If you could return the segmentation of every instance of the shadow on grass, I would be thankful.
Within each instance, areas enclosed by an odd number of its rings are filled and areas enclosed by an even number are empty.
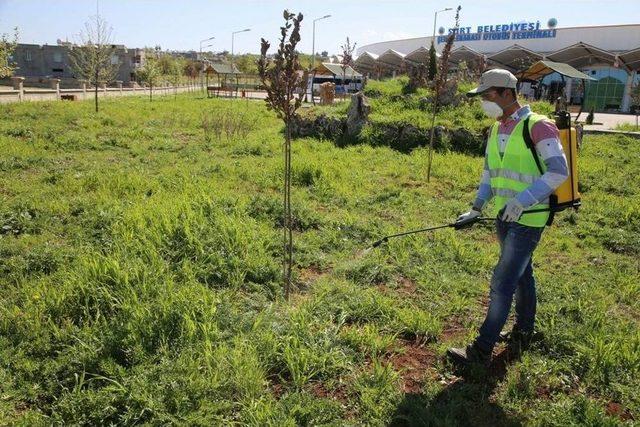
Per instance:
[[[522,420],[505,412],[500,405],[493,401],[492,395],[499,382],[505,377],[509,362],[517,358],[510,352],[506,350],[495,357],[491,367],[487,370],[483,369],[465,370],[460,379],[448,385],[436,395],[432,397],[422,393],[406,394],[396,410],[389,425],[394,427],[415,426],[522,426]]]

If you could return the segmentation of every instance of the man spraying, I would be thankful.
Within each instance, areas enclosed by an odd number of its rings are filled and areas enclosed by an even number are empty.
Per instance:
[[[488,138],[483,172],[476,199],[470,211],[460,216],[457,221],[463,221],[480,216],[482,210],[490,200],[494,199],[497,216],[496,229],[501,250],[500,257],[493,273],[490,286],[490,300],[485,319],[475,340],[465,348],[449,348],[446,354],[454,363],[464,365],[479,363],[485,366],[489,364],[494,346],[499,340],[526,347],[529,343],[533,334],[536,309],[536,286],[533,274],[532,256],[549,218],[549,196],[568,178],[568,165],[559,137],[558,127],[544,116],[533,113],[528,105],[522,106],[518,102],[516,90],[517,78],[507,70],[494,69],[486,72],[481,76],[480,85],[466,94],[470,97],[481,96],[482,107],[486,114],[497,120],[491,127]],[[501,333],[509,314],[515,294],[515,323],[511,332]],[[535,151],[526,145],[524,130],[525,122]],[[537,164],[532,151],[539,157]],[[541,174],[538,164],[543,165]]]

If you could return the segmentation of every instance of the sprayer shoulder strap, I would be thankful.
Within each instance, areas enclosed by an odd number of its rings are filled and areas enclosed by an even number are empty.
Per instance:
[[[523,138],[527,147],[528,147],[532,154],[535,162],[541,175],[545,174],[542,167],[538,156],[530,133],[529,124],[530,116],[525,118],[523,126]]]

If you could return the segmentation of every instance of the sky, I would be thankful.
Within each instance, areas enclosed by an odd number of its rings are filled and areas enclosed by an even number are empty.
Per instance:
[[[85,22],[95,15],[97,4],[100,15],[112,26],[114,42],[129,47],[151,47],[159,45],[165,50],[199,50],[200,40],[215,37],[204,50],[220,51],[231,50],[231,32],[251,28],[250,32],[235,34],[235,53],[259,53],[260,38],[264,37],[275,45],[283,22],[282,11],[302,12],[304,16],[298,51],[311,53],[312,47],[312,20],[330,13],[332,17],[316,22],[316,52],[327,51],[331,54],[339,52],[347,37],[359,47],[370,43],[405,38],[428,36],[432,35],[434,11],[461,5],[461,27],[539,21],[544,27],[550,18],[557,18],[558,28],[587,25],[628,24],[640,24],[640,0],[537,0],[533,2],[514,1],[444,0],[291,0],[84,0],[0,0],[0,33],[12,33],[15,26],[19,28],[19,41],[23,43],[55,44],[58,39],[76,42]],[[438,18],[437,27],[453,27],[455,12],[440,12]]]

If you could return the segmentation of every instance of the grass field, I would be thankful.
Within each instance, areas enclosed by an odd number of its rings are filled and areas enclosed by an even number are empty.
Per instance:
[[[639,127],[632,123],[622,123],[617,125],[616,125],[615,129],[625,131],[636,132],[640,131],[640,127]]]
[[[518,360],[498,361],[488,373],[460,379],[442,358],[447,347],[471,340],[485,313],[490,275],[499,251],[491,223],[460,231],[450,229],[399,239],[366,254],[360,250],[387,233],[451,222],[473,201],[483,159],[442,151],[435,155],[431,183],[425,181],[427,150],[418,149],[409,154],[360,144],[339,149],[330,141],[303,139],[294,141],[292,201],[295,218],[296,293],[285,302],[280,282],[282,124],[257,101],[205,99],[181,96],[104,100],[100,114],[92,113],[91,102],[0,105],[0,425],[131,425],[135,424],[242,425],[616,425],[640,420],[640,148],[636,139],[587,136],[579,156],[583,208],[577,213],[562,213],[544,234],[535,258],[539,294],[538,327],[545,337]]]

